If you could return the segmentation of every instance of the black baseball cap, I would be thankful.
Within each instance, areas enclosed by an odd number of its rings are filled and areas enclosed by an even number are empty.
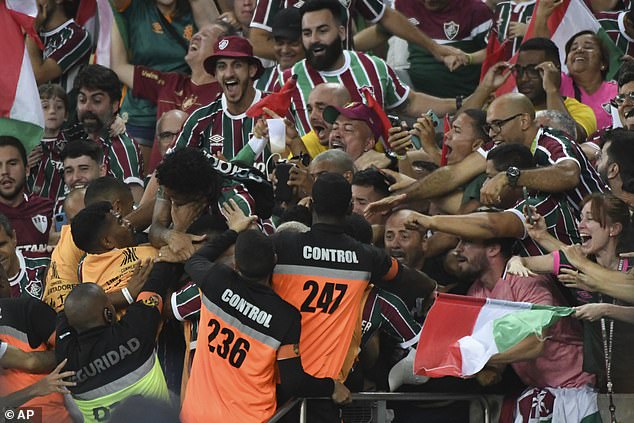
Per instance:
[[[287,7],[277,12],[273,19],[271,24],[273,37],[276,38],[282,38],[291,41],[295,41],[301,39],[301,16],[298,8],[294,7]]]

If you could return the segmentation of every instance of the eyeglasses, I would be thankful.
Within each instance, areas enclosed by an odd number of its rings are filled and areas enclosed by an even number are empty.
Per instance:
[[[505,119],[497,120],[487,123],[483,125],[483,130],[488,134],[493,133],[497,135],[501,132],[502,128],[505,124],[518,117],[525,113],[519,113]]]
[[[511,70],[511,71],[516,79],[525,76],[531,79],[536,79],[541,77],[540,70],[536,68],[536,65],[530,65],[522,66],[515,64]]]
[[[179,133],[180,132],[178,132],[165,131],[158,134],[157,137],[159,140],[176,137]]]
[[[630,102],[634,102],[634,91],[631,92],[617,95],[617,96],[610,100],[610,104],[614,107],[617,108],[625,103],[626,100],[629,100]]]

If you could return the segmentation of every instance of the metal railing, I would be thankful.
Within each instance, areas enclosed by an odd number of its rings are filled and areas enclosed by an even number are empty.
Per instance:
[[[475,401],[479,403],[483,413],[483,423],[491,423],[491,413],[489,403],[484,395],[472,394],[455,394],[415,392],[407,393],[396,392],[392,393],[386,392],[361,392],[352,394],[352,402],[374,402],[377,404],[376,423],[386,423],[387,415],[386,401],[393,401],[430,402],[441,401]],[[298,398],[290,400],[278,409],[275,415],[270,419],[268,423],[273,423],[277,422],[291,410],[300,403],[300,423],[306,423],[306,405],[308,398]],[[330,399],[328,398],[313,398],[316,399]]]

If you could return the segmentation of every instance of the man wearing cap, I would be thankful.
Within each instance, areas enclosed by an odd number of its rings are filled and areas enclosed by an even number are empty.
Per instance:
[[[327,106],[323,111],[324,120],[333,125],[329,137],[329,147],[332,149],[340,149],[347,153],[354,160],[360,158],[364,153],[373,149],[377,141],[381,136],[383,129],[381,121],[374,110],[362,103],[355,102],[347,104],[345,107],[331,106]]]
[[[273,49],[276,61],[276,65],[272,67],[266,68],[263,74],[256,83],[256,88],[266,92],[273,92],[279,78],[283,71],[291,67],[305,57],[304,51],[301,38],[301,18],[298,8],[291,7],[282,10],[277,13],[273,19],[272,26],[272,33],[275,41]]]
[[[385,109],[397,109],[400,114],[417,117],[425,113],[431,108],[440,116],[456,110],[456,99],[443,99],[415,92],[401,82],[393,70],[380,58],[351,50],[344,50],[343,45],[346,38],[345,27],[341,24],[343,11],[338,0],[312,0],[304,3],[300,9],[302,30],[302,40],[307,58],[295,64],[292,68],[285,71],[280,82],[281,84],[293,75],[297,75],[297,90],[293,97],[292,111],[301,136],[310,131],[309,117],[306,100],[314,87],[325,82],[342,82],[349,90],[352,100],[359,102],[364,100],[361,92],[361,88],[369,88],[380,105]]]
[[[253,56],[252,47],[247,39],[236,36],[230,36],[219,39],[214,48],[214,53],[203,62],[207,72],[215,77],[222,89],[222,95],[212,103],[193,112],[185,123],[173,149],[179,149],[189,146],[200,148],[214,155],[221,153],[230,160],[247,144],[257,157],[264,149],[264,142],[251,136],[254,125],[254,119],[246,116],[245,111],[262,98],[264,94],[253,86],[253,81],[259,78],[264,70],[260,60]],[[267,150],[265,157],[259,159],[265,159],[271,153]]]

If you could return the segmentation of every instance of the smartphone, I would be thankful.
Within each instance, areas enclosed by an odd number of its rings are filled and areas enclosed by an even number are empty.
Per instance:
[[[67,218],[65,213],[61,212],[54,215],[54,219],[55,229],[56,232],[60,232],[63,225],[67,224]]]
[[[294,165],[286,162],[282,162],[277,164],[275,168],[275,174],[277,182],[276,182],[274,194],[276,200],[281,202],[285,201],[287,202],[291,200],[293,195],[293,191],[292,187],[288,185],[289,175],[290,170]]]
[[[392,115],[388,115],[388,119],[389,119],[392,126],[393,127],[402,127],[403,130],[407,131],[410,129],[405,121],[400,121],[400,119],[396,116]],[[411,137],[411,142],[415,149],[421,149],[422,145],[420,139],[417,135],[412,134]]]
[[[524,206],[526,209],[526,213],[527,219],[529,224],[534,224],[534,222],[532,216],[532,212],[530,203],[529,199],[529,195],[527,187],[523,186],[523,192]]]

